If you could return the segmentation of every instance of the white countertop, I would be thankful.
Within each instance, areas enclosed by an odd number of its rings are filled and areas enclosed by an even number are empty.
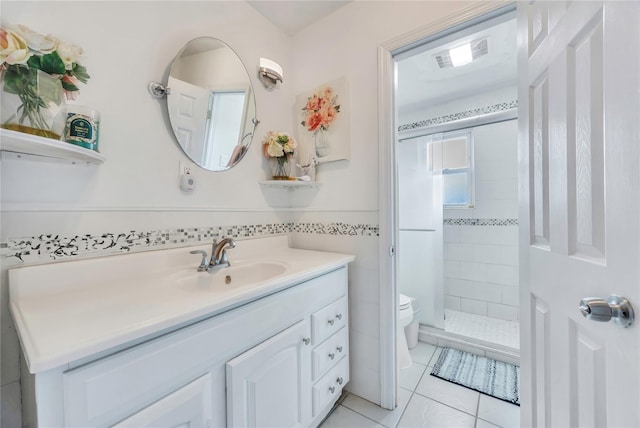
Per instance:
[[[237,247],[227,252],[232,266],[249,264],[253,261],[273,261],[287,266],[283,273],[249,287],[222,287],[205,290],[185,289],[176,286],[176,275],[186,270],[206,277],[208,272],[195,273],[200,259],[198,255],[188,254],[193,249],[203,249],[210,253],[210,245],[179,248],[14,268],[9,269],[10,307],[30,372],[39,373],[127,343],[190,321],[217,314],[286,288],[343,266],[354,260],[353,255],[287,248],[287,236],[237,241]]]

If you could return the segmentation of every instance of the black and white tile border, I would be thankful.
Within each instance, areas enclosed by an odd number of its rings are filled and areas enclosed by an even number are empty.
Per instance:
[[[449,122],[476,116],[489,113],[493,113],[501,111],[510,110],[518,107],[518,101],[515,100],[510,101],[472,109],[447,115],[427,119],[399,126],[398,129],[399,132],[406,131]]]
[[[379,236],[379,229],[377,225],[337,223],[282,223],[191,228],[182,228],[165,230],[135,231],[94,235],[61,236],[53,234],[19,238],[9,238],[7,243],[2,245],[4,258],[16,258],[23,262],[47,259],[66,259],[81,256],[95,256],[124,253],[132,251],[191,244],[195,245],[226,237],[239,238],[249,238],[282,234],[291,232],[340,236]]]
[[[291,233],[317,234],[321,235],[375,237],[379,237],[379,226],[367,224],[349,224],[340,222],[326,223],[292,223],[266,224],[184,228],[144,231],[131,231],[119,233],[106,233],[98,235],[85,234],[87,235],[65,236],[52,234],[18,238],[9,238],[6,244],[1,245],[4,258],[15,258],[21,261],[53,260],[66,259],[83,256],[96,256],[125,253],[138,250],[159,249],[163,247],[204,243],[227,237],[240,239]],[[454,219],[450,218],[443,221],[443,225],[470,226],[518,226],[518,219]]]
[[[339,222],[335,223],[330,223],[326,224],[322,223],[294,223],[291,228],[290,232],[335,235],[358,236],[379,236],[379,228],[377,225],[355,224],[349,224]]]
[[[482,219],[460,218],[448,218],[443,220],[443,225],[468,226],[518,226],[518,219]]]

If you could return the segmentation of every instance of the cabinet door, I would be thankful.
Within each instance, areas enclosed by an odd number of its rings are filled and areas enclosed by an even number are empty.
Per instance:
[[[211,416],[211,377],[208,373],[133,415],[113,426],[113,428],[140,428],[149,427],[158,428],[162,427],[173,428],[185,428],[206,427],[210,426]]]
[[[276,427],[280,428],[306,426],[311,416],[311,383],[309,325],[307,319],[297,323],[226,363],[227,389],[227,426],[232,427]]]

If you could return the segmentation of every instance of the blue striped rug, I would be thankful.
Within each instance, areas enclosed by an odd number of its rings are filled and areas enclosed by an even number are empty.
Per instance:
[[[444,348],[432,370],[431,375],[460,385],[479,392],[520,406],[519,392],[520,384],[520,367],[451,348]]]

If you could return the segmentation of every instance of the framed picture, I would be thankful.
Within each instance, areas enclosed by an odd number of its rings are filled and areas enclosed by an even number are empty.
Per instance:
[[[298,116],[298,122],[299,162],[306,163],[315,158],[318,163],[350,159],[350,145],[349,94],[345,77],[319,86],[312,91],[298,95],[296,99],[296,112]]]

